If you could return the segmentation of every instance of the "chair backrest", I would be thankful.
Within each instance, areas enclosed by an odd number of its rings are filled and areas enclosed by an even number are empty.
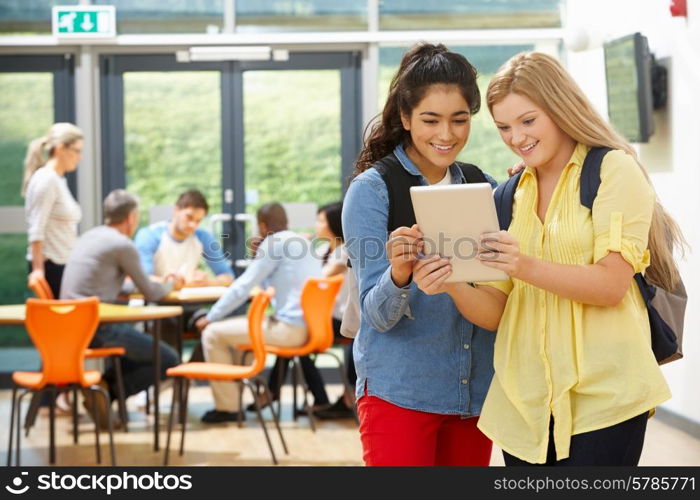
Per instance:
[[[51,289],[48,283],[45,278],[39,278],[35,276],[30,277],[29,286],[38,299],[52,300],[55,298]]]
[[[25,325],[32,341],[40,354],[42,365],[42,387],[48,384],[63,385],[71,383],[81,383],[83,379],[85,350],[89,344],[97,328],[99,321],[99,299],[95,297],[73,300],[59,300],[27,299]]]
[[[274,293],[274,289],[269,288],[265,291],[261,291],[255,295],[248,310],[248,323],[250,342],[254,356],[254,362],[250,369],[250,377],[257,375],[265,369],[266,353],[263,331],[263,323],[266,310]]]
[[[333,345],[334,338],[332,322],[332,315],[336,299],[344,279],[343,273],[327,278],[311,278],[306,281],[301,296],[301,306],[309,333],[309,343],[313,346],[313,350],[317,352],[323,352]]]

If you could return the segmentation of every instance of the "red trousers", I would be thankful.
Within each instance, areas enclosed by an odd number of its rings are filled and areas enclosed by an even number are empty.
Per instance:
[[[365,395],[357,401],[360,421],[360,431],[363,450],[363,458],[367,466],[488,466],[490,462],[492,443],[476,426],[479,417],[465,418],[455,415],[442,415],[401,408],[377,397]]]

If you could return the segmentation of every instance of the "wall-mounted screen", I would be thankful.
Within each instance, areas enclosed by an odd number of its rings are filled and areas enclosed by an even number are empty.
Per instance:
[[[634,34],[613,40],[604,44],[609,119],[617,131],[630,141],[639,143],[648,141],[654,130],[653,123],[653,106],[651,77],[652,57],[649,51],[647,39],[639,33]]]

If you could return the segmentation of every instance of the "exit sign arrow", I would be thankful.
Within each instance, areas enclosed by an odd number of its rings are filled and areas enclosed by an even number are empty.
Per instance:
[[[58,38],[77,39],[99,39],[112,38],[116,36],[116,12],[114,6],[87,6],[77,5],[75,6],[53,6],[52,11],[52,19],[53,35]]]

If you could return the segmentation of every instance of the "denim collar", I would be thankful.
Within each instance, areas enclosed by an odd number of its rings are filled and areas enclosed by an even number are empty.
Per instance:
[[[403,147],[404,146],[400,144],[396,146],[393,152],[405,170],[412,175],[419,176],[423,179],[425,179],[421,172],[408,156]],[[462,171],[455,162],[449,166],[451,177],[451,183],[456,184],[464,183],[465,179]]]

